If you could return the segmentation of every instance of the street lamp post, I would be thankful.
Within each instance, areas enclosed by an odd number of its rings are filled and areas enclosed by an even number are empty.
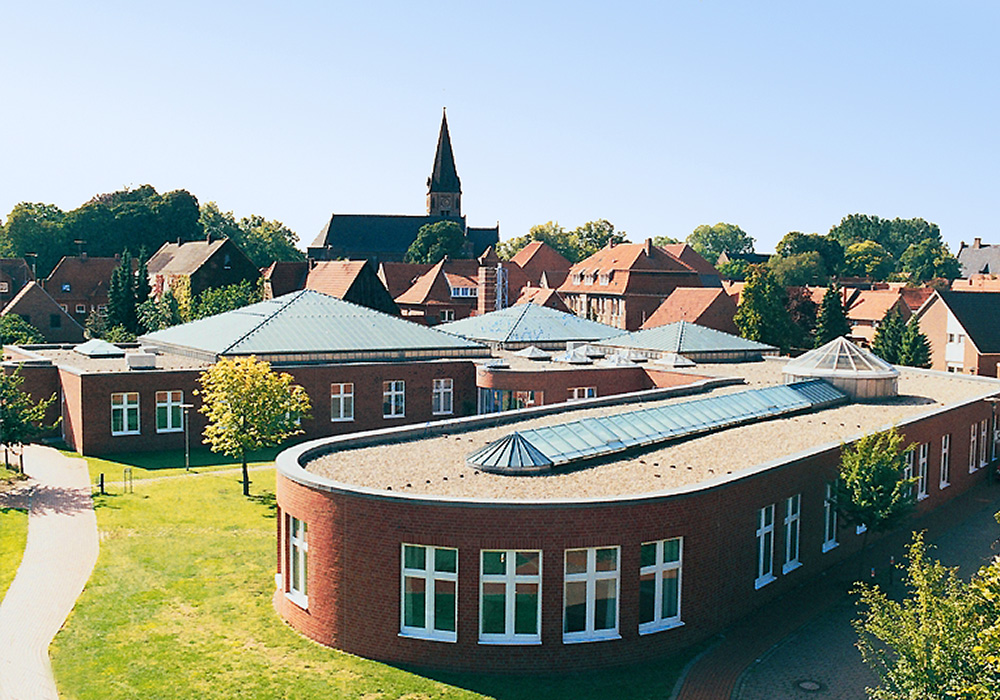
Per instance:
[[[190,472],[190,440],[189,417],[189,410],[194,407],[193,404],[184,403],[180,405],[184,412],[184,424],[185,446],[185,470]]]

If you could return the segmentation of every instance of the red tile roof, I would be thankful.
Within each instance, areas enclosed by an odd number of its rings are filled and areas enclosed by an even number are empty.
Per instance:
[[[733,321],[733,317],[736,311],[736,304],[723,288],[702,288],[680,287],[672,292],[640,328],[647,329],[682,321],[693,323],[725,332],[735,334],[737,330]]]

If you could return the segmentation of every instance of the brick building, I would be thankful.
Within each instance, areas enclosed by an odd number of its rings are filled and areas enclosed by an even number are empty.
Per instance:
[[[23,258],[0,258],[0,310],[29,282],[35,279],[31,269]]]
[[[899,396],[861,405],[820,379],[782,386],[780,360],[696,368],[705,377],[678,390],[683,398],[661,389],[622,398],[646,399],[640,408],[601,398],[578,402],[572,411],[545,406],[486,417],[448,421],[412,430],[314,441],[287,450],[277,457],[278,549],[275,606],[282,619],[317,642],[390,663],[492,672],[538,672],[611,666],[651,660],[707,640],[750,611],[803,584],[862,547],[862,534],[840,524],[831,496],[842,446],[893,422],[915,448],[910,457],[919,517],[985,479],[996,456],[993,398],[1000,390],[998,381],[903,368],[898,378]]]
[[[38,330],[48,343],[68,343],[81,342],[84,338],[84,327],[77,321],[35,281],[29,281],[0,311],[0,315],[13,314],[19,316]]]
[[[916,313],[921,330],[927,337],[931,347],[931,368],[942,371],[998,377],[997,365],[1000,360],[1000,332],[996,320],[1000,315],[1000,292],[976,292],[937,290]]]
[[[94,311],[105,312],[108,302],[108,290],[112,273],[121,263],[120,257],[92,257],[84,253],[78,256],[63,256],[43,284],[44,288],[57,303],[81,325],[85,324],[88,315]],[[137,263],[133,260],[133,269],[137,268]]]
[[[239,284],[244,281],[254,283],[260,278],[260,271],[239,247],[228,237],[213,239],[209,233],[204,241],[187,241],[179,240],[175,243],[165,243],[147,262],[149,281],[153,296],[157,298],[183,280],[189,285],[192,298],[207,289]]]

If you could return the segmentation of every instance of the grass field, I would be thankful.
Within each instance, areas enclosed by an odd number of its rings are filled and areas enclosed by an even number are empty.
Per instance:
[[[297,634],[277,617],[271,604],[274,568],[274,471],[254,473],[254,499],[242,498],[237,473],[209,474],[144,483],[137,480],[134,494],[96,497],[96,507],[101,538],[101,554],[92,579],[50,651],[61,696],[82,700],[214,698],[355,698],[367,700],[401,698],[409,700],[482,697],[479,693],[506,700],[537,698],[602,698],[615,695],[637,698],[667,697],[687,656],[612,673],[574,673],[558,678],[503,678],[466,674],[421,674],[370,661],[317,645]]]
[[[14,578],[18,566],[21,560],[26,542],[28,517],[26,511],[10,508],[0,508],[0,599],[1,601]]]
[[[115,455],[111,458],[93,457],[84,457],[88,463],[91,483],[96,483],[100,474],[104,472],[106,483],[122,481],[125,468],[131,468],[134,480],[184,475],[186,470],[184,452],[175,450],[132,454],[128,455]],[[229,469],[239,468],[239,463],[224,455],[211,452],[208,448],[200,446],[191,450],[190,461],[192,471],[199,473]],[[284,447],[259,450],[249,455],[249,466],[252,467],[272,464],[275,457]],[[77,458],[82,457],[78,453],[67,450],[60,451],[67,456]]]

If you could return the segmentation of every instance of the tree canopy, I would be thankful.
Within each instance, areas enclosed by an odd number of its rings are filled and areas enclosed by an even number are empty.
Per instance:
[[[900,364],[902,341],[905,325],[898,309],[894,306],[888,310],[880,322],[873,339],[871,348],[873,353],[890,364]]]
[[[786,305],[786,290],[778,284],[765,265],[753,265],[748,270],[747,279],[741,294],[741,299],[734,318],[735,323],[742,337],[752,340],[776,346],[785,351],[791,346],[795,334]]]
[[[778,283],[784,286],[801,286],[825,284],[829,276],[828,270],[820,254],[815,251],[808,251],[783,257],[778,255],[772,256],[767,265],[774,275]]]
[[[903,253],[910,245],[929,239],[937,243],[943,242],[938,226],[921,218],[905,219],[898,218],[890,220],[871,215],[851,214],[830,229],[829,236],[839,242],[846,250],[858,243],[869,241],[879,244],[893,260],[899,260]]]
[[[612,223],[604,219],[593,221],[587,222],[569,232],[557,222],[551,221],[531,227],[528,234],[499,243],[497,251],[498,256],[505,260],[509,260],[519,251],[533,241],[542,241],[557,251],[573,264],[592,255],[607,245],[609,241],[615,244],[626,242],[626,232],[616,231]]]
[[[462,228],[455,221],[439,221],[432,224],[426,224],[419,229],[417,236],[406,252],[404,258],[405,262],[414,263],[435,264],[445,257],[454,258],[462,257],[466,241]]]
[[[223,358],[199,375],[200,390],[196,392],[201,397],[202,405],[199,410],[209,420],[203,435],[213,452],[219,452],[241,460],[244,495],[249,495],[250,484],[247,465],[247,454],[254,450],[279,444],[291,436],[302,433],[300,421],[309,417],[311,407],[308,395],[301,386],[293,384],[294,379],[290,374],[273,372],[268,363],[252,356],[232,359]]]
[[[871,240],[851,244],[845,252],[844,271],[847,275],[867,278],[878,281],[886,280],[895,268],[895,261],[890,253],[880,244]]]
[[[864,436],[854,443],[842,449],[839,477],[837,484],[837,511],[847,524],[864,527],[877,532],[895,528],[912,510],[914,503],[913,490],[914,478],[906,478],[906,454],[912,447],[903,447],[904,438],[892,427],[890,430]]]
[[[921,330],[916,316],[912,316],[906,326],[900,341],[899,364],[912,367],[927,368],[931,367],[931,350],[929,340]]]
[[[24,345],[45,343],[45,339],[39,330],[15,313],[9,313],[0,317],[0,346],[5,344]]]
[[[808,253],[816,253],[822,261],[823,267],[828,275],[838,274],[843,264],[844,258],[844,249],[840,242],[834,238],[813,233],[809,234],[794,231],[786,234],[776,246],[776,255],[782,258],[789,258]]]
[[[961,265],[942,242],[928,238],[918,243],[911,244],[904,252],[900,259],[900,267],[911,283],[922,283],[937,278],[943,278],[950,280],[958,278],[961,273]]]
[[[265,267],[276,261],[296,261],[305,259],[305,254],[296,247],[298,236],[278,220],[269,221],[258,215],[253,215],[236,220],[232,212],[222,212],[213,200],[201,206],[199,221],[205,233],[211,233],[214,240],[224,235],[231,239],[251,260],[259,268]]]
[[[825,291],[818,313],[815,336],[815,347],[820,347],[836,338],[850,335],[851,327],[846,315],[840,289],[837,285],[833,284]]]
[[[711,226],[706,224],[700,225],[687,237],[686,243],[713,265],[722,252],[735,253],[754,253],[754,239],[745,232],[737,225],[721,222]]]

